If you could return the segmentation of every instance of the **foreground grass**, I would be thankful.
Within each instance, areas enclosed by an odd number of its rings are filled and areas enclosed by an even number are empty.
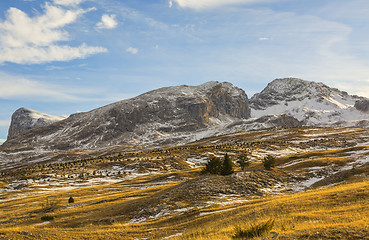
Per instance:
[[[188,229],[184,234],[174,239],[230,239],[235,232],[235,226],[247,229],[253,226],[267,222],[271,219],[275,219],[274,226],[272,231],[277,232],[280,238],[291,236],[302,239],[307,239],[317,233],[320,233],[319,237],[313,239],[369,239],[368,223],[369,217],[368,213],[369,205],[369,180],[366,181],[342,185],[290,195],[254,200],[242,205],[237,208],[230,211],[219,214],[215,214],[207,219],[197,219],[192,224],[193,227]],[[332,238],[332,234],[337,234],[337,236]]]
[[[294,194],[281,196],[254,199],[246,202],[225,206],[214,206],[204,209],[195,209],[140,223],[130,224],[128,219],[125,215],[131,205],[137,202],[150,201],[150,197],[173,186],[178,183],[169,183],[146,189],[140,189],[132,190],[128,185],[151,180],[147,178],[126,183],[121,183],[54,193],[37,195],[0,203],[0,219],[2,223],[0,230],[0,239],[132,239],[139,238],[159,239],[170,236],[174,239],[232,239],[237,225],[239,229],[247,230],[252,226],[264,223],[271,219],[275,219],[272,232],[281,239],[291,237],[299,239],[308,239],[318,232],[320,235],[313,239],[329,239],[329,237],[345,239],[368,239],[369,217],[369,180],[341,185]],[[55,210],[44,210],[45,198],[56,203]],[[40,218],[46,215],[54,216],[55,219],[46,224]],[[67,201],[70,195],[78,201],[69,209]],[[111,217],[117,221],[108,221]]]

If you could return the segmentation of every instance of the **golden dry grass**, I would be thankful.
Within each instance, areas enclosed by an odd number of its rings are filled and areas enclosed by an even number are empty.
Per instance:
[[[289,195],[254,200],[242,205],[230,211],[212,215],[196,220],[198,225],[194,224],[182,236],[172,239],[231,239],[235,226],[242,226],[246,228],[252,224],[264,222],[270,219],[275,219],[275,226],[273,231],[286,234],[293,234],[297,232],[315,232],[330,231],[334,229],[344,229],[348,227],[355,229],[358,231],[369,228],[369,217],[368,213],[369,205],[369,180],[348,184]],[[345,234],[340,237],[345,238]],[[351,236],[346,236],[348,240]]]
[[[169,193],[186,179],[193,179],[199,175],[200,169],[190,169],[184,167],[186,158],[193,155],[200,156],[207,152],[229,152],[237,154],[254,150],[269,148],[277,151],[290,145],[278,140],[258,141],[254,139],[273,136],[273,131],[260,131],[236,135],[222,136],[201,141],[188,146],[150,152],[141,152],[139,156],[150,158],[149,162],[159,162],[158,166],[174,163],[180,171],[146,176],[112,184],[104,184],[92,187],[84,187],[67,191],[50,188],[42,193],[40,189],[12,191],[1,196],[5,199],[0,200],[0,239],[161,239],[169,236],[173,239],[232,239],[235,227],[247,228],[252,224],[262,223],[275,218],[275,225],[272,231],[279,233],[279,237],[307,239],[317,232],[323,232],[332,239],[364,239],[368,236],[369,200],[369,180],[363,180],[367,175],[359,174],[365,171],[369,173],[369,167],[360,169],[361,172],[348,173],[348,177],[333,175],[325,185],[340,182],[341,178],[352,182],[346,184],[299,193],[280,196],[256,197],[244,197],[245,202],[226,205],[216,204],[202,208],[196,207],[197,201],[186,199],[185,193],[177,193],[183,201],[178,202],[178,208],[195,207],[186,211],[173,213],[160,218],[147,219],[147,221],[136,223],[129,222],[136,213],[135,208],[142,206],[156,206],[165,202],[165,193]],[[350,154],[356,151],[368,150],[369,146],[349,147],[345,146],[337,149],[310,151],[277,158],[275,174],[287,172],[293,173],[313,167],[335,166],[340,167],[352,161]],[[119,163],[114,160],[98,159],[90,162],[92,170]],[[215,145],[211,143],[214,139],[231,140],[237,137],[241,144]],[[303,128],[299,130],[285,130],[293,138],[306,134]],[[249,170],[256,171],[263,169],[261,161],[255,161],[249,166]],[[47,215],[56,218],[46,225],[40,218]],[[133,156],[123,160],[128,163],[134,162],[138,154]],[[53,209],[49,211],[44,207],[47,201],[53,205]],[[68,200],[71,195],[75,200],[75,204],[68,204]],[[78,171],[82,162],[78,162],[72,166]],[[327,139],[326,144],[332,144],[338,141]],[[71,171],[71,165],[67,165],[65,172]],[[325,237],[318,235],[313,239],[325,239]],[[38,174],[42,169],[35,169],[33,173]],[[315,131],[325,133],[323,128]],[[165,181],[171,177],[176,181]],[[295,163],[287,167],[281,167],[291,163]],[[6,185],[0,181],[0,187]],[[18,175],[23,176],[21,170]],[[15,198],[10,200],[4,198]]]
[[[128,220],[125,216],[128,207],[136,201],[150,201],[150,196],[163,191],[179,183],[170,183],[146,189],[131,190],[128,183],[120,183],[47,194],[39,194],[0,203],[0,219],[3,224],[0,233],[0,239],[130,239],[148,237],[152,239],[160,239],[165,236],[173,236],[173,239],[231,239],[235,226],[247,227],[252,224],[265,222],[271,218],[276,219],[273,231],[288,235],[306,231],[311,232],[324,231],[328,232],[333,229],[339,229],[349,227],[358,231],[369,227],[369,217],[368,213],[369,205],[369,180],[288,195],[254,199],[241,204],[240,203],[227,206],[215,205],[205,209],[194,209],[183,214],[168,216],[163,218],[135,224],[128,224]],[[50,212],[44,212],[42,205],[46,199],[60,201],[58,208]],[[50,224],[41,225],[40,217],[46,215],[56,216]],[[73,208],[66,208],[69,195],[77,200]],[[150,181],[149,176],[142,179],[131,180],[131,184]],[[114,222],[105,221],[111,219],[118,220]]]

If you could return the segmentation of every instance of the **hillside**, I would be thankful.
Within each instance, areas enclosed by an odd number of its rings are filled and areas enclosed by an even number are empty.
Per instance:
[[[267,115],[280,114],[286,114],[295,118],[302,122],[306,126],[324,126],[328,127],[341,126],[352,126],[369,127],[368,99],[354,95],[350,95],[346,92],[328,86],[322,83],[292,78],[285,78],[283,79],[277,79],[273,81],[262,91],[254,95],[250,100],[251,114],[256,118]]]
[[[252,223],[262,223],[272,218],[276,220],[272,232],[280,239],[306,239],[310,238],[329,239],[335,238],[348,239],[365,239],[368,235],[367,213],[362,209],[367,209],[369,162],[369,131],[361,128],[296,128],[292,129],[266,130],[238,133],[203,139],[183,146],[129,152],[124,151],[74,162],[49,164],[36,167],[11,171],[2,174],[0,213],[1,224],[0,237],[7,239],[20,239],[26,237],[41,239],[79,239],[83,238],[130,239],[162,239],[166,237],[173,239],[231,239],[237,224],[245,228]],[[224,156],[226,152],[235,162],[240,154],[246,154],[252,163],[244,172],[236,164],[236,173],[226,176],[201,174],[200,170],[211,156]],[[261,162],[268,153],[276,157],[276,167],[269,171],[265,170]],[[68,197],[73,197],[75,202],[68,205]],[[48,215],[52,220],[41,220]]]

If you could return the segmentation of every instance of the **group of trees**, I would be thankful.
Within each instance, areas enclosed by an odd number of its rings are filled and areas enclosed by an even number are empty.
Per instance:
[[[210,159],[203,170],[203,173],[207,173],[225,175],[229,175],[233,173],[234,172],[233,167],[233,163],[228,154],[227,153],[224,157],[223,161],[218,157],[214,156]]]
[[[234,171],[234,166],[233,162],[227,153],[222,160],[221,158],[214,156],[210,159],[203,170],[203,173],[207,173],[223,175],[223,176],[232,174]],[[237,162],[242,170],[243,171],[247,169],[251,163],[246,154],[242,154],[238,156],[238,158]],[[275,157],[271,155],[268,155],[264,157],[263,161],[263,165],[266,170],[271,170],[275,165],[276,161]]]

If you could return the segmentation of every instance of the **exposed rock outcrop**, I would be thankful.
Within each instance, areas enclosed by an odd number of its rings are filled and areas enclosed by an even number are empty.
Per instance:
[[[266,88],[261,92],[253,96],[250,100],[251,113],[252,117],[259,118],[268,115],[278,115],[285,114],[293,117],[307,126],[323,126],[332,125],[338,123],[342,126],[357,126],[359,120],[369,119],[368,111],[369,107],[369,101],[362,97],[355,96],[331,87],[319,82],[307,81],[295,78],[284,78],[282,79],[277,79],[268,84]]]
[[[34,128],[46,126],[52,123],[65,119],[65,117],[54,116],[39,112],[31,109],[24,108],[20,108],[14,112],[11,119],[11,124],[8,133],[8,139],[9,139],[23,132]]]
[[[237,119],[245,119],[250,117],[248,98],[245,92],[229,83],[209,82],[198,86],[182,86],[161,88],[141,95],[134,98],[118,102],[84,113],[75,114],[66,119],[44,127],[40,127],[17,135],[8,140],[3,146],[4,148],[18,145],[31,146],[41,146],[42,148],[63,150],[74,149],[88,149],[99,148],[114,145],[148,145],[163,144],[164,139],[168,143],[176,141],[183,134],[189,134],[195,131],[214,126]]]
[[[369,99],[362,99],[357,101],[356,100],[354,107],[358,110],[365,113],[369,113]]]

